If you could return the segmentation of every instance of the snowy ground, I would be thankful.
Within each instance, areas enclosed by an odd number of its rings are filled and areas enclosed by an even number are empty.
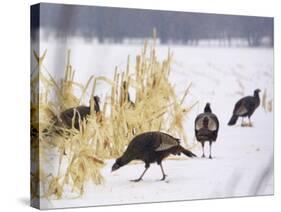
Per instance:
[[[188,84],[192,82],[191,93],[186,100],[186,104],[199,100],[199,104],[192,111],[186,119],[185,128],[190,141],[195,143],[193,128],[193,123],[196,115],[202,111],[206,101],[210,102],[214,113],[219,117],[221,126],[217,142],[213,146],[213,159],[188,159],[182,156],[175,160],[170,159],[162,162],[168,177],[165,181],[158,181],[161,177],[160,168],[156,165],[152,165],[142,181],[138,183],[133,183],[128,180],[139,177],[145,166],[139,162],[128,165],[113,173],[109,172],[114,160],[107,161],[107,166],[103,169],[103,174],[106,180],[105,184],[97,186],[89,184],[83,197],[76,199],[70,198],[71,194],[66,194],[63,200],[41,200],[41,208],[49,208],[117,204],[196,199],[273,194],[273,113],[266,112],[260,106],[252,118],[255,127],[249,128],[243,128],[239,126],[229,127],[227,123],[231,115],[235,102],[243,95],[252,95],[254,89],[259,88],[267,91],[269,101],[273,96],[273,49],[221,48],[196,48],[176,46],[170,46],[174,56],[171,79],[176,86],[177,92],[181,96]],[[141,46],[103,45],[92,45],[78,42],[60,43],[52,41],[43,41],[40,47],[42,52],[48,47],[48,53],[44,64],[50,73],[56,73],[57,78],[63,75],[67,48],[72,48],[72,63],[75,69],[78,81],[84,82],[92,74],[112,77],[114,68],[117,64],[121,69],[125,68],[127,56],[130,53],[133,62],[136,54],[140,52]],[[158,46],[157,51],[159,58],[165,58],[168,46]],[[198,144],[191,150],[201,157],[201,148]],[[107,88],[99,84],[98,92],[103,96]],[[204,151],[208,154],[208,145]]]

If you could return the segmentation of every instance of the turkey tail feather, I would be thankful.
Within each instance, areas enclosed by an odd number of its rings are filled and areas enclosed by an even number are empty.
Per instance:
[[[181,146],[179,146],[180,150],[180,152],[182,152],[184,154],[188,157],[197,157],[195,154]]]
[[[238,119],[238,116],[236,115],[232,115],[232,116],[229,122],[228,123],[229,126],[235,125]]]

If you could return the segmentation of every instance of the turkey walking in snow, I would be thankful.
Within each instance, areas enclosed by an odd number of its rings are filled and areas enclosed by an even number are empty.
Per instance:
[[[209,158],[212,159],[211,150],[212,142],[215,142],[217,138],[219,127],[219,122],[217,117],[214,113],[213,115],[210,105],[210,103],[207,103],[204,109],[204,113],[199,114],[196,118],[195,121],[195,134],[197,141],[201,143],[202,147],[202,157],[205,157],[204,149],[204,145],[206,141],[209,141],[210,148],[209,153]]]
[[[260,104],[259,92],[261,91],[260,89],[256,89],[254,92],[254,96],[247,96],[239,100],[235,105],[233,112],[233,114],[228,124],[230,126],[235,125],[239,117],[242,117],[241,127],[242,126],[252,126],[251,119],[250,119],[253,114],[257,108]],[[249,123],[250,124],[246,125],[243,123],[243,119],[244,117],[248,117],[249,121]]]
[[[191,152],[180,145],[179,139],[175,138],[168,134],[156,131],[157,132],[149,132],[143,133],[134,137],[128,146],[126,150],[122,156],[118,158],[112,167],[112,172],[127,164],[133,160],[142,160],[145,164],[145,169],[139,178],[132,181],[136,182],[140,181],[150,166],[150,162],[151,163],[157,162],[161,169],[163,176],[161,180],[165,180],[166,175],[162,166],[162,160],[170,155],[170,154],[179,155],[182,153],[188,157],[196,157],[196,155]]]

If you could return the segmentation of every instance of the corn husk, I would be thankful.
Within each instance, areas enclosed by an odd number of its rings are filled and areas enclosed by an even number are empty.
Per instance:
[[[55,198],[59,199],[63,197],[65,189],[70,187],[72,192],[82,196],[87,182],[92,182],[98,185],[106,183],[101,173],[107,159],[117,158],[121,155],[132,138],[137,134],[148,131],[164,131],[182,139],[185,145],[189,145],[184,130],[183,124],[186,116],[196,103],[185,106],[185,99],[188,95],[191,85],[187,86],[182,97],[177,96],[174,87],[171,83],[169,77],[171,73],[172,54],[169,50],[167,56],[162,62],[157,59],[155,38],[150,47],[146,41],[140,54],[135,57],[135,68],[130,67],[131,56],[128,56],[126,70],[119,70],[116,66],[111,80],[103,76],[96,77],[91,75],[85,85],[75,81],[75,72],[71,64],[71,50],[68,51],[64,78],[57,81],[50,75],[46,67],[42,69],[47,50],[41,58],[34,52],[39,68],[38,75],[34,74],[31,86],[33,97],[31,101],[32,125],[37,126],[39,133],[38,138],[33,143],[38,141],[38,145],[34,145],[34,151],[39,150],[40,169],[34,170],[34,175],[40,176],[40,182],[44,192],[42,196],[49,198]],[[78,106],[86,102],[87,93],[94,95],[99,80],[111,87],[111,93],[104,98],[101,112],[95,114],[93,100],[90,101],[91,113],[86,120],[80,120],[80,130],[73,128],[67,129],[54,123],[61,112],[69,108]],[[136,94],[134,102],[129,101],[129,88],[134,90]],[[55,159],[50,161],[48,155],[54,153]],[[46,168],[50,164],[55,168],[51,171]],[[32,191],[38,196],[33,184]],[[81,91],[74,93],[75,89]],[[40,90],[38,84],[40,81]],[[54,133],[58,131],[62,133]]]

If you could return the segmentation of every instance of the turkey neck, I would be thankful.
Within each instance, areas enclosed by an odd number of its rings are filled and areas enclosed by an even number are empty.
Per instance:
[[[212,111],[209,105],[206,105],[204,109],[204,112],[207,113],[212,113]]]
[[[131,156],[128,152],[125,152],[124,155],[119,158],[121,163],[120,165],[124,166],[125,165],[132,161],[133,160]]]
[[[254,93],[254,97],[257,101],[257,105],[261,104],[260,103],[260,99],[259,94],[260,93],[256,92]]]
[[[255,92],[254,95],[255,98],[259,100],[260,100],[259,95],[259,93],[257,92]]]
[[[94,107],[96,112],[100,112],[100,108],[99,103],[95,98],[94,101],[94,105],[95,103]]]

